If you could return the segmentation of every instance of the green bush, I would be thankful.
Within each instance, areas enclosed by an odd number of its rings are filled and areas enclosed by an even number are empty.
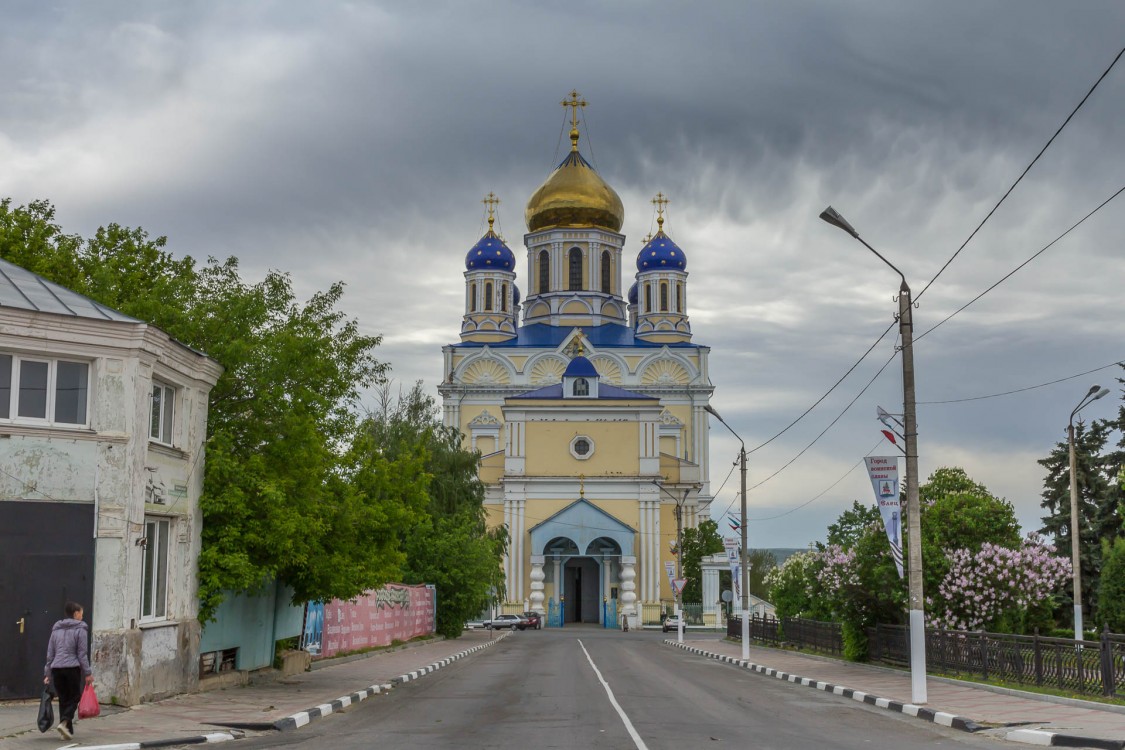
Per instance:
[[[1125,633],[1125,538],[1118,538],[1112,544],[1107,540],[1102,542],[1102,565],[1097,597],[1098,609],[1097,613],[1098,625],[1107,626],[1112,633]]]
[[[843,654],[846,660],[859,662],[868,660],[868,640],[865,628],[860,624],[853,622],[842,622]]]

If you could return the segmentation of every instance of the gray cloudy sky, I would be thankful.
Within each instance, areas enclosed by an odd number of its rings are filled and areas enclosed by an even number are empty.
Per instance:
[[[629,249],[654,227],[650,199],[659,190],[672,198],[666,230],[688,254],[690,312],[696,341],[712,346],[713,404],[752,447],[774,435],[827,390],[892,321],[897,277],[853,239],[816,218],[831,203],[905,273],[917,295],[997,201],[1121,50],[1125,8],[1120,2],[645,2],[535,4],[509,2],[225,2],[9,3],[0,38],[0,194],[20,203],[50,198],[66,231],[86,234],[111,221],[166,235],[176,254],[237,256],[251,278],[271,268],[289,271],[304,296],[341,278],[349,284],[343,307],[369,332],[385,335],[380,351],[400,383],[440,381],[441,345],[456,339],[462,310],[464,254],[485,229],[480,199],[490,190],[501,196],[500,227],[516,250],[522,242],[524,202],[561,156],[562,98],[574,87],[588,100],[583,151],[624,200]],[[1125,215],[1120,198],[986,297],[917,344],[919,402],[974,397],[1038,384],[1125,359],[1125,317],[1121,312]],[[1125,185],[1125,62],[1115,68],[993,218],[922,298],[915,314],[919,334],[990,285]],[[1043,472],[1037,463],[1064,434],[1068,413],[1094,381],[1116,388],[1086,416],[1110,416],[1121,396],[1113,368],[1027,393],[967,403],[919,406],[921,473],[956,464],[1015,505],[1025,528],[1037,527]],[[800,510],[878,443],[875,404],[902,409],[897,359],[826,435],[785,471],[749,494],[752,520],[750,533],[753,546],[805,546],[854,499],[873,501],[862,466]],[[833,420],[893,353],[889,335],[845,383],[794,429],[751,456],[750,483],[760,482],[792,458]],[[712,432],[714,488],[728,474],[738,446],[718,424]],[[717,497],[716,516],[735,500],[736,474]]]

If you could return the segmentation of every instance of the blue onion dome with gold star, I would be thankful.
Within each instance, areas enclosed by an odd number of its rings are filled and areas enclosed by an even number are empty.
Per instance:
[[[466,267],[467,271],[482,270],[491,270],[514,271],[515,263],[515,255],[494,231],[494,224],[496,219],[495,208],[501,201],[491,191],[482,202],[488,207],[488,232],[471,248],[466,257]]]
[[[572,108],[571,151],[537,190],[533,193],[526,206],[525,219],[530,232],[557,227],[597,227],[619,233],[624,221],[624,209],[620,197],[597,173],[578,151],[579,135],[577,109],[587,103],[579,100],[577,92],[571,92],[571,100],[561,103]]]
[[[629,289],[627,298],[630,305],[634,305],[638,304],[639,286],[639,282],[634,282]]]
[[[662,270],[684,270],[686,266],[686,257],[684,253],[663,231],[664,218],[663,213],[664,207],[668,202],[662,193],[658,193],[653,202],[658,207],[657,216],[658,231],[644,246],[637,258],[637,268],[639,272]]]
[[[466,269],[470,271],[477,270],[489,270],[494,269],[506,271],[512,271],[515,266],[515,255],[500,238],[490,229],[470,250],[466,257]]]
[[[517,286],[513,285],[512,287],[513,295],[513,305],[520,305],[521,297],[519,289]]]

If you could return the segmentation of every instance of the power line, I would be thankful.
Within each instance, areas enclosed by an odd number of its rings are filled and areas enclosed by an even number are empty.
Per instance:
[[[1125,52],[1124,46],[1078,104],[1059,127],[1043,147],[969,236],[914,299],[916,303],[981,229],[1045,152],[1074,116],[1081,108],[1112,69]]]
[[[895,325],[898,321],[893,321],[887,328],[852,366],[815,402],[784,428],[764,442],[746,452],[750,455],[772,442],[798,423],[835,390],[865,359]]]
[[[748,488],[748,491],[758,488],[779,474],[798,459],[834,426],[875,381],[885,369],[898,355],[897,350],[882,366],[871,379],[831,422],[807,445],[791,459],[767,477]]]
[[[982,400],[1024,392],[1041,388],[1074,379],[1112,367],[1125,364],[1125,358],[1096,368],[1058,379],[1035,385],[1003,392],[980,396],[965,398],[935,401],[918,401],[917,405],[933,405],[959,403]]]
[[[914,342],[918,341],[964,310],[1001,284],[1062,239],[1113,200],[1125,191],[1124,185],[1112,195],[1061,234],[1014,269],[961,307],[915,338]]]
[[[834,488],[855,470],[864,460],[868,456],[883,442],[880,440],[873,445],[871,449],[834,482],[822,491],[807,501],[789,510],[777,515],[767,517],[751,519],[749,517],[746,522],[757,522],[773,520],[783,517],[803,508],[822,497]]]

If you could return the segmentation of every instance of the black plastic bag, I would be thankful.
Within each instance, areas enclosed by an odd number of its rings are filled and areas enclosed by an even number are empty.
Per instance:
[[[54,723],[54,718],[53,699],[54,695],[53,691],[49,685],[45,685],[41,697],[38,715],[37,725],[41,733],[49,731]]]

